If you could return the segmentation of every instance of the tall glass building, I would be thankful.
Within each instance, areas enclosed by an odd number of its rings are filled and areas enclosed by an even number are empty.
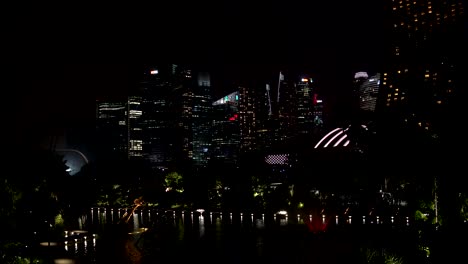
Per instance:
[[[128,155],[129,159],[139,159],[143,158],[144,132],[143,118],[142,101],[142,97],[133,95],[128,97],[127,109],[128,113],[127,130],[128,128]]]
[[[98,159],[123,160],[128,158],[128,139],[127,116],[127,102],[97,101],[96,104],[96,128],[98,144]]]
[[[175,75],[176,65],[167,65],[163,66],[149,68],[144,72],[142,81],[140,83],[140,93],[142,97],[143,120],[142,121],[144,132],[144,157],[155,167],[162,169],[170,167],[174,159],[174,142],[175,116],[173,94],[175,79]]]
[[[257,133],[256,128],[257,124],[256,117],[256,104],[255,91],[243,86],[239,88],[239,111],[240,133],[240,148],[241,152],[247,152],[252,151],[256,149],[256,135]]]
[[[210,74],[205,72],[199,72],[197,78],[197,82],[193,88],[191,97],[192,107],[191,125],[192,135],[192,157],[194,165],[203,167],[207,165],[210,159],[211,137],[212,106],[211,85]]]
[[[372,76],[365,77],[357,75],[359,77],[354,81],[358,84],[357,91],[359,99],[359,110],[364,111],[374,112],[376,108],[379,91],[380,81],[380,72]]]
[[[239,112],[238,108],[239,92],[235,92],[221,98],[213,103],[212,140],[212,145],[211,156],[214,161],[226,164],[237,164],[238,153],[240,140]]]
[[[312,79],[307,78],[303,78],[295,84],[296,88],[296,117],[297,131],[298,135],[307,135],[312,133],[314,126],[314,115],[313,98]]]

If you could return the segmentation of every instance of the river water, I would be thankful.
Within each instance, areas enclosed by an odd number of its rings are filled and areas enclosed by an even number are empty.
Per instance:
[[[128,217],[128,223],[116,224],[124,215],[127,209],[115,209],[93,208],[88,215],[81,218],[79,222],[79,230],[68,231],[61,247],[63,247],[59,263],[66,263],[65,259],[74,263],[231,263],[363,263],[364,249],[391,249],[398,254],[407,256],[412,254],[409,250],[414,248],[413,236],[410,230],[410,219],[405,217],[354,216],[354,219],[346,215],[334,216],[318,215],[291,215],[286,212],[280,212],[273,214],[263,214],[196,211],[146,210],[138,211]]]

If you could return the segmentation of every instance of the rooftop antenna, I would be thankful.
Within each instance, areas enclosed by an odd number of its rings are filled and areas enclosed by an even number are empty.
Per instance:
[[[282,80],[284,80],[284,76],[281,72],[280,70],[279,75],[278,86],[277,101],[279,104],[280,96],[280,85]]]
[[[266,88],[268,100],[269,108],[269,116],[273,115],[272,114],[271,98],[270,97],[270,88],[269,84],[266,84]]]

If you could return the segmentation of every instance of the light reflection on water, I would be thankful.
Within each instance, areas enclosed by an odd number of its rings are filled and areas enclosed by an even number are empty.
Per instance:
[[[129,233],[125,246],[120,249],[136,256],[142,261],[146,259],[148,263],[188,263],[191,258],[196,259],[204,254],[211,255],[213,259],[220,258],[219,261],[209,260],[203,262],[226,263],[222,259],[230,258],[230,263],[238,263],[251,262],[250,255],[265,262],[267,258],[270,263],[299,263],[289,259],[284,252],[295,252],[299,249],[305,260],[313,259],[307,251],[337,253],[330,249],[330,241],[322,241],[320,236],[309,231],[311,220],[316,219],[322,223],[329,221],[332,226],[371,225],[360,221],[351,223],[351,216],[340,216],[343,221],[338,222],[339,216],[312,215],[306,214],[302,215],[294,214],[290,217],[286,214],[269,214],[237,213],[227,212],[227,217],[223,218],[222,212],[173,211],[139,210],[130,218],[129,225],[134,231]],[[85,223],[90,233],[99,233],[104,231],[109,224],[115,224],[118,219],[112,213],[107,215],[103,209],[95,208],[90,211],[89,222]],[[117,248],[99,247],[95,250],[96,242],[93,238],[93,242],[88,241],[83,244],[77,243],[67,245],[68,251],[79,255],[94,254],[102,257],[89,263],[100,263],[103,257],[119,251]],[[117,216],[126,213],[127,209],[109,210],[117,212]],[[394,222],[390,221],[381,221],[380,227]],[[406,226],[407,218],[402,218],[401,223]],[[321,263],[312,261],[301,263]],[[398,221],[394,216],[391,220]],[[316,235],[316,240],[310,239]],[[275,258],[278,253],[281,257]],[[99,245],[99,236],[97,243]]]
[[[188,211],[180,211],[170,210],[162,211],[151,209],[147,210],[138,210],[133,213],[133,217],[129,218],[129,222],[135,230],[144,227],[150,227],[155,226],[161,223],[169,224],[170,223],[174,226],[179,226],[179,222],[186,223],[186,222],[203,233],[207,225],[211,225],[219,220],[222,223],[228,225],[236,225],[256,227],[265,227],[265,223],[269,223],[273,225],[286,226],[291,224],[298,225],[307,225],[307,223],[312,223],[316,218],[324,224],[329,222],[335,226],[348,225],[355,225],[384,224],[398,226],[402,225],[409,226],[410,221],[408,217],[398,217],[393,216],[383,217],[377,216],[367,221],[366,216],[362,216],[362,221],[354,222],[351,215],[345,215],[341,216],[337,215],[329,216],[325,215],[297,214],[297,217],[290,217],[286,211],[281,211],[274,214],[267,214],[263,213],[259,214],[238,212],[239,213],[228,212],[228,218],[224,220],[222,212]],[[130,211],[126,208],[112,209],[108,210],[103,208],[91,208],[89,215],[83,216],[78,220],[80,229],[86,229],[94,232],[98,232],[107,225],[111,224],[115,224],[121,220],[124,215]]]

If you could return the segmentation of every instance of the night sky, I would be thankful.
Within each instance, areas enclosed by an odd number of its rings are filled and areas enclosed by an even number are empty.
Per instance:
[[[280,70],[307,75],[314,79],[317,90],[328,103],[332,118],[338,120],[345,111],[352,77],[357,70],[375,72],[379,70],[383,44],[383,9],[378,1],[362,0],[337,2],[329,1],[312,1],[305,3],[292,1],[273,3],[261,6],[231,1],[222,4],[215,10],[197,6],[193,9],[189,6],[167,18],[160,18],[156,13],[143,19],[144,13],[138,14],[141,20],[130,24],[131,18],[110,12],[106,17],[89,16],[85,19],[61,14],[56,17],[46,16],[18,29],[23,35],[21,40],[31,44],[27,52],[41,57],[35,60],[30,57],[14,66],[16,87],[14,94],[17,107],[15,113],[16,136],[20,139],[34,140],[70,128],[80,131],[93,125],[95,114],[94,102],[98,98],[124,96],[134,85],[142,69],[142,65],[161,62],[190,63],[213,72],[213,81],[216,95],[233,91],[239,83],[255,80],[267,81]],[[64,23],[69,30],[62,31]]]

